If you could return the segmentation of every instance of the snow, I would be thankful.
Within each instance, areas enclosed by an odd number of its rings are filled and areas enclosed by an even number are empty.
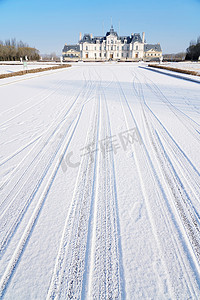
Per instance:
[[[198,62],[188,62],[182,61],[184,62],[172,62],[162,63],[162,65],[175,68],[186,70],[199,72],[198,73],[200,76],[200,63]]]
[[[24,67],[23,63],[17,62],[0,62],[0,74],[6,74],[20,71],[27,70],[35,69],[40,68],[46,68],[50,66],[54,66],[57,64],[55,63],[40,63],[34,62],[36,63],[29,62],[27,63],[27,67]]]
[[[46,72],[40,76],[26,75],[19,80],[15,78],[1,79],[0,84],[0,276],[0,291],[2,299],[191,299],[198,299],[200,292],[200,206],[199,153],[200,131],[200,83],[188,81],[189,75],[184,75],[182,79],[170,76],[168,71],[155,72],[142,63],[76,63],[71,68]]]

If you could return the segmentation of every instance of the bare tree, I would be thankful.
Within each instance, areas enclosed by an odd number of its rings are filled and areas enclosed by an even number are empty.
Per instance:
[[[192,46],[196,45],[196,41],[195,40],[191,40],[190,42],[190,46]]]
[[[28,44],[23,43],[22,41],[18,42],[17,42],[15,38],[11,39],[7,39],[4,43],[0,41],[0,60],[14,61],[19,60],[21,59],[19,58],[25,59],[26,55],[27,56],[29,60],[38,60],[40,59],[39,52],[36,48],[29,47]]]

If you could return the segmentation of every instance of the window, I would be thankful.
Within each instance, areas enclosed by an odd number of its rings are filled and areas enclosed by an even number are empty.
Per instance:
[[[138,44],[136,47],[136,50],[138,50]]]
[[[106,53],[104,53],[104,57],[106,57]]]
[[[111,50],[113,50],[113,46],[111,46]]]
[[[123,54],[122,52],[122,56],[123,58]]]
[[[99,57],[101,57],[101,53],[99,53]]]
[[[96,46],[95,45],[94,50],[96,50]]]
[[[117,50],[119,50],[119,46],[117,46]]]
[[[86,52],[88,50],[88,46],[86,46]]]
[[[113,44],[113,40],[111,40],[111,44]]]
[[[117,53],[117,57],[119,57],[119,53]]]

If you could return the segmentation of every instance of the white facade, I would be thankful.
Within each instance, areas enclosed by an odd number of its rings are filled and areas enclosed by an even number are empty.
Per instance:
[[[63,50],[63,58],[65,61],[69,57],[69,53],[70,47],[74,49],[75,47],[79,47],[80,56],[79,54],[80,59],[85,61],[90,60],[94,61],[109,60],[129,60],[133,61],[142,60],[146,57],[146,50],[150,48],[147,47],[148,44],[145,43],[145,35],[143,32],[142,39],[139,33],[131,34],[131,36],[119,36],[114,30],[112,26],[110,30],[105,36],[94,37],[90,34],[85,34],[82,39],[81,33],[80,36],[78,45],[65,46]],[[160,46],[155,45],[150,45],[155,48],[155,52],[158,58],[158,52],[162,54]]]
[[[86,35],[79,41],[80,47],[81,57],[82,59],[101,60],[108,60],[110,59],[115,60],[138,59],[142,59],[144,56],[144,42],[141,38],[139,34],[132,34],[131,37],[119,37],[115,31],[111,28],[110,32],[107,33],[105,37],[94,37],[94,38],[90,35]]]

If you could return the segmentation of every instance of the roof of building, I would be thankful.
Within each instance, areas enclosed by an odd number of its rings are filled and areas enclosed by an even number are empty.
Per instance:
[[[73,45],[65,45],[63,51],[64,52],[68,52],[66,51],[72,50],[80,52],[80,43],[84,43],[85,42],[93,44],[101,43],[109,36],[116,36],[119,41],[120,39],[122,43],[124,43],[128,44],[137,42],[142,43],[142,39],[140,34],[138,33],[131,34],[131,36],[118,36],[117,32],[115,32],[113,26],[111,26],[111,30],[106,33],[106,36],[98,36],[92,37],[92,35],[90,34],[84,34],[83,38],[79,41],[79,44]],[[158,51],[162,51],[161,48],[160,44],[144,44],[144,51],[146,52],[151,50]]]
[[[162,51],[161,48],[160,44],[145,44],[144,47],[144,51],[146,52],[151,50],[158,51]]]
[[[142,39],[139,33],[136,33],[132,35],[131,38],[131,42],[137,42],[142,43]]]
[[[83,39],[82,37],[81,42],[87,42],[91,43],[92,42],[92,38],[90,34],[84,34]]]
[[[106,36],[113,35],[113,36],[117,36],[118,37],[117,31],[116,33],[114,30],[113,26],[112,24],[110,31],[106,33]]]
[[[126,40],[126,43],[138,42],[142,43],[142,41],[141,37],[139,33],[136,33],[130,36],[118,36],[117,32],[115,32],[113,27],[112,25],[110,31],[107,32],[105,36],[97,36],[93,37],[89,34],[84,34],[83,38],[80,41],[80,43],[84,43],[85,42],[94,44],[98,43],[102,43],[109,35],[117,37],[117,39],[122,41],[124,43]]]
[[[63,52],[66,52],[70,50],[74,50],[75,51],[80,52],[80,45],[78,44],[74,45],[65,45],[63,49]]]

